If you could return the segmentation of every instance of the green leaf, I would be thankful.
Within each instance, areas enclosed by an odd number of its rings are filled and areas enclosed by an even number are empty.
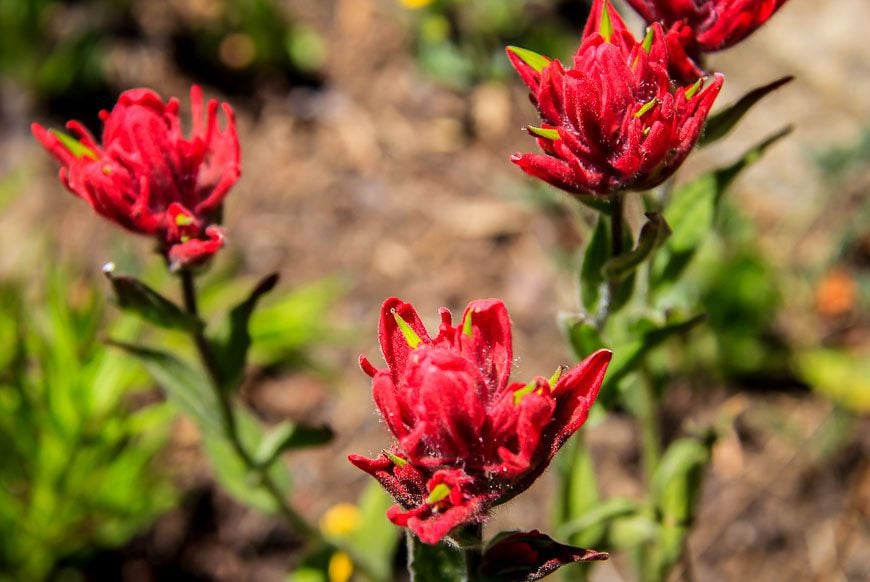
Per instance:
[[[831,349],[817,348],[802,351],[795,355],[797,368],[801,377],[811,386],[813,390],[847,409],[859,414],[870,412],[870,359],[864,356]]]
[[[386,510],[395,503],[391,496],[385,492],[378,482],[370,481],[360,497],[358,505],[361,515],[361,526],[349,535],[344,544],[355,560],[365,560],[367,570],[379,581],[388,581],[394,579],[392,575],[392,558],[395,552],[401,530],[386,518]]]
[[[279,509],[273,498],[261,485],[256,472],[251,471],[237,453],[234,447],[221,435],[214,436],[204,433],[204,445],[218,481],[238,501],[264,512],[277,513]],[[234,405],[234,412],[239,440],[246,451],[253,451],[264,438],[264,431],[259,421],[243,408]],[[291,487],[290,479],[286,468],[280,463],[274,463],[266,470],[271,481],[283,495],[287,496]]]
[[[710,144],[726,136],[753,106],[770,93],[774,91],[793,80],[794,76],[785,76],[766,85],[757,88],[744,95],[734,104],[708,118],[702,135],[699,141],[701,147]]]
[[[255,309],[260,298],[272,290],[278,282],[279,277],[278,273],[272,273],[261,280],[254,288],[246,299],[232,309],[228,317],[228,336],[222,341],[213,341],[217,355],[217,359],[222,387],[226,391],[231,392],[235,391],[242,379],[246,365],[248,352],[252,343],[249,325]]]
[[[702,442],[695,438],[686,437],[676,440],[669,446],[653,476],[652,485],[652,498],[662,517],[663,523],[667,525],[688,525],[694,516],[696,506],[700,493],[704,469],[710,457],[710,444]]]
[[[283,421],[268,432],[260,442],[254,457],[257,464],[263,467],[268,467],[284,452],[297,449],[322,445],[331,441],[334,436],[332,429],[326,426],[318,427],[310,427],[298,425],[289,421]]]
[[[344,289],[344,284],[336,279],[323,279],[292,290],[288,293],[283,293],[276,299],[256,309],[251,317],[249,327],[253,344],[250,350],[249,360],[258,364],[271,365],[278,363],[286,363],[294,355],[309,348],[313,345],[336,340],[340,332],[324,315],[334,312],[333,305]]]
[[[595,229],[585,251],[580,274],[580,284],[582,304],[589,313],[596,312],[600,297],[600,292],[604,279],[602,269],[609,257],[609,234],[608,219],[600,214]]]
[[[196,371],[183,361],[168,353],[124,342],[109,340],[108,344],[120,348],[140,361],[158,384],[162,387],[170,401],[183,413],[190,417],[199,427],[205,436],[222,436],[223,425],[220,416],[218,402],[205,375]]]
[[[576,319],[567,323],[567,330],[570,343],[573,349],[574,355],[579,359],[583,358],[597,350],[606,346],[596,325],[592,322],[585,319]]]
[[[684,550],[684,541],[694,518],[698,501],[700,497],[704,470],[710,458],[712,442],[705,443],[693,438],[682,438],[675,441],[669,446],[653,476],[651,487],[653,501],[660,516],[661,528],[659,534],[657,564],[658,572],[666,573],[679,560]]]
[[[602,541],[604,531],[603,527],[594,527],[584,530],[576,529],[569,533],[564,532],[565,524],[572,523],[600,503],[598,483],[593,461],[581,433],[575,436],[573,440],[558,457],[557,468],[559,476],[557,516],[556,522],[560,538],[565,538],[572,544],[580,546],[594,546]]]
[[[408,566],[412,582],[430,582],[457,581],[466,580],[466,567],[463,553],[458,549],[443,543],[433,545],[425,544],[409,532],[407,536],[409,557]]]
[[[717,183],[715,172],[703,176],[678,189],[673,195],[665,211],[665,219],[673,232],[668,242],[668,249],[675,253],[687,251],[692,251],[701,243],[712,228],[717,190]]]
[[[579,515],[574,519],[561,525],[558,530],[559,536],[574,539],[585,539],[594,536],[600,540],[608,524],[614,520],[632,515],[639,511],[640,507],[637,501],[626,498],[611,498],[594,504],[586,512]]]
[[[767,149],[788,135],[793,131],[793,127],[786,126],[747,150],[738,160],[729,166],[715,171],[716,187],[716,203],[717,209],[719,201],[726,190],[741,172],[758,161]]]
[[[623,549],[635,548],[654,541],[659,536],[660,526],[648,516],[642,513],[635,513],[624,517],[618,517],[612,521],[608,537],[612,548]]]
[[[608,260],[603,267],[604,278],[622,280],[634,272],[639,265],[667,240],[671,233],[667,223],[659,213],[647,213],[647,221],[641,229],[637,246],[630,252]]]
[[[667,242],[662,253],[661,266],[654,271],[653,285],[677,280],[689,263],[698,248],[712,229],[721,198],[734,179],[747,167],[756,162],[768,148],[791,132],[791,127],[786,127],[749,149],[735,162],[728,166],[703,175],[677,190],[664,212],[664,216],[673,233]]]
[[[614,354],[604,381],[598,401],[608,409],[614,405],[618,392],[619,383],[630,373],[634,371],[645,356],[668,339],[675,336],[687,333],[705,319],[705,314],[699,314],[688,319],[670,323],[652,329],[639,334],[630,342],[613,347]]]
[[[147,321],[165,329],[174,329],[188,332],[197,331],[203,328],[204,324],[199,318],[183,310],[178,306],[144,283],[132,276],[114,274],[114,264],[108,262],[103,268],[103,272],[110,282],[114,291],[117,304],[121,309],[135,314]]]
[[[511,52],[527,65],[539,73],[550,64],[551,60],[547,57],[530,50],[514,46],[508,46],[507,50]]]

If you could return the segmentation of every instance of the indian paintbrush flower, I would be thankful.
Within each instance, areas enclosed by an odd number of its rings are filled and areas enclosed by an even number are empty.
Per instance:
[[[699,63],[703,53],[721,50],[737,44],[765,23],[788,0],[626,0],[648,23],[659,22],[678,37],[687,54]]]
[[[586,195],[606,195],[623,190],[645,190],[662,183],[680,166],[697,142],[708,114],[723,82],[718,73],[705,88],[705,79],[698,79],[686,86],[676,86],[668,71],[673,68],[692,68],[685,56],[673,55],[669,47],[673,42],[657,22],[650,26],[644,39],[636,41],[608,0],[596,0],[580,46],[573,59],[573,67],[567,70],[560,62],[527,50],[509,46],[507,50],[510,60],[530,90],[530,96],[542,119],[542,126],[528,128],[545,154],[516,154],[510,159],[527,173],[573,194]]]
[[[233,111],[227,103],[222,104],[227,126],[222,130],[218,127],[217,100],[210,100],[204,109],[201,88],[193,85],[191,92],[192,125],[190,139],[182,133],[178,99],[172,98],[166,103],[151,89],[134,89],[124,92],[111,112],[103,111],[99,115],[104,125],[102,143],[98,143],[81,123],[72,120],[65,125],[75,137],[33,123],[32,133],[61,164],[60,180],[72,193],[86,201],[100,215],[133,232],[154,237],[172,269],[178,269],[203,263],[220,249],[224,240],[223,230],[218,226],[223,199],[240,175],[240,151]]]
[[[373,378],[373,397],[396,442],[375,460],[352,454],[348,460],[377,479],[398,503],[386,513],[393,523],[410,528],[424,543],[436,543],[457,526],[483,522],[490,508],[522,492],[541,474],[559,448],[585,421],[598,392],[611,357],[607,349],[596,352],[568,371],[559,370],[550,380],[539,376],[528,383],[509,382],[513,356],[510,321],[504,304],[498,300],[477,300],[468,305],[459,326],[453,326],[450,312],[442,307],[439,334],[432,339],[412,306],[392,297],[383,304],[378,335],[387,368],[378,370],[363,356],[360,360],[362,369]]]

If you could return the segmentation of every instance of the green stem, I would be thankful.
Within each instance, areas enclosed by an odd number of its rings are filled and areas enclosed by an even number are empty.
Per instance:
[[[618,191],[610,194],[611,218],[611,258],[615,258],[621,255],[623,251],[623,193]]]
[[[471,545],[467,546],[463,548],[466,567],[466,579],[470,582],[478,581],[479,575],[479,571],[482,560],[482,546],[483,524],[473,524],[465,527],[465,534],[469,539],[475,542]]]
[[[615,258],[623,254],[623,216],[624,212],[623,193],[615,192],[609,195],[610,209],[610,259]],[[596,326],[599,330],[603,328],[609,317],[612,303],[621,283],[615,279],[609,279],[602,286],[602,298],[599,309],[595,317]]]
[[[259,484],[273,500],[284,519],[301,535],[310,543],[321,544],[326,543],[319,531],[308,523],[287,501],[265,467],[257,463],[242,443],[239,433],[237,418],[231,400],[223,389],[215,355],[203,331],[198,329],[191,334],[203,365],[207,371],[214,394],[218,403],[226,438],[241,461],[245,464],[246,468],[256,476]],[[185,309],[194,316],[199,316],[194,275],[190,270],[185,269],[180,272]]]
[[[659,400],[655,390],[652,375],[646,362],[641,362],[641,369],[642,373],[640,381],[641,389],[640,394],[641,404],[638,408],[637,414],[641,435],[641,455],[648,487],[651,486],[653,477],[661,459],[661,434],[659,424]]]

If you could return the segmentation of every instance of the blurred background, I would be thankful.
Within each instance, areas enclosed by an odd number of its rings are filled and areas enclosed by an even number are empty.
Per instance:
[[[371,403],[368,379],[355,366],[361,351],[376,359],[377,312],[383,299],[393,294],[413,303],[434,329],[439,305],[458,311],[476,297],[503,297],[513,317],[518,377],[542,374],[571,359],[557,316],[577,311],[578,246],[591,234],[592,218],[561,194],[532,182],[507,161],[510,153],[534,149],[521,128],[536,119],[522,84],[510,69],[502,48],[511,43],[565,59],[575,50],[589,6],[573,0],[0,0],[0,448],[0,580],[284,580],[300,543],[284,525],[244,506],[216,487],[194,426],[166,407],[142,370],[102,346],[105,336],[137,338],[144,332],[110,305],[100,267],[108,260],[174,293],[145,239],[130,237],[97,217],[58,183],[55,166],[29,135],[32,120],[57,127],[76,117],[98,132],[97,113],[127,88],[146,86],[187,103],[191,83],[202,83],[207,96],[229,101],[238,114],[244,175],[226,201],[229,243],[208,275],[206,304],[219,311],[238,290],[220,282],[228,273],[248,280],[276,269],[282,273],[281,291],[256,325],[257,365],[241,395],[262,419],[329,422],[338,436],[329,447],[288,457],[296,505],[315,521],[334,503],[355,500],[368,478],[345,461],[347,453],[377,454],[390,440]],[[710,62],[727,77],[720,105],[787,73],[797,80],[760,103],[730,137],[690,158],[680,180],[732,161],[750,145],[789,123],[796,130],[739,179],[728,195],[723,219],[691,268],[691,286],[710,314],[707,325],[660,351],[659,358],[684,364],[670,380],[664,432],[725,421],[728,436],[717,443],[689,549],[697,580],[860,580],[870,578],[870,336],[867,325],[870,282],[870,44],[864,41],[870,10],[867,0],[792,0],[756,35]],[[606,495],[638,495],[642,478],[632,425],[616,413],[587,432]],[[494,527],[549,529],[551,483],[544,478],[530,492],[497,512]],[[620,580],[629,575],[618,557],[597,570],[596,580]]]

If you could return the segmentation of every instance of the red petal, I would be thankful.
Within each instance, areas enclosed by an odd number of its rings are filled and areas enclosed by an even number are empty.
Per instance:
[[[470,316],[472,337],[468,336],[464,331],[459,335],[462,354],[477,364],[479,370],[489,389],[489,394],[482,399],[487,402],[492,396],[507,387],[513,363],[511,325],[510,319],[504,303],[496,298],[471,302],[466,308],[460,326],[463,326]]]
[[[225,238],[221,228],[214,226],[210,226],[204,231],[208,239],[193,239],[183,243],[174,245],[169,249],[168,256],[170,264],[170,269],[174,271],[183,268],[201,264],[209,259],[223,246]]]
[[[361,455],[349,455],[348,459],[352,464],[374,477],[394,499],[407,508],[419,506],[423,502],[426,491],[425,485],[426,479],[419,471],[410,464],[397,466],[385,454],[371,460]]]
[[[400,316],[414,331],[424,343],[431,343],[431,339],[414,307],[410,304],[406,303],[395,297],[390,297],[384,303],[381,309],[379,329],[379,340],[383,356],[390,370],[394,383],[398,384],[398,379],[405,367],[408,356],[413,350],[399,327],[394,314]]]
[[[604,377],[612,356],[612,351],[601,349],[592,354],[564,374],[559,380],[553,390],[552,395],[556,400],[556,407],[553,423],[558,430],[551,444],[550,459],[555,454],[569,436],[575,432],[585,421],[603,382]]]

